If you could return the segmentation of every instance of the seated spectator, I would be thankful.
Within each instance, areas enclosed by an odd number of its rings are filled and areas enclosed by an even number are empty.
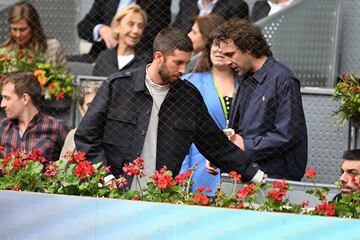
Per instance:
[[[210,34],[213,29],[214,29],[224,21],[225,20],[221,17],[217,15],[212,14],[210,15],[202,16],[198,16],[194,18],[191,30],[188,35],[191,40],[193,44],[193,54],[189,64],[187,64],[187,72],[191,72],[202,55],[202,51],[203,51],[208,40]]]
[[[248,19],[249,15],[249,9],[248,5],[245,1],[241,0],[180,0],[179,12],[176,17],[175,21],[172,26],[183,30],[189,32],[191,28],[191,22],[194,17],[199,16],[203,16],[211,14],[215,14],[221,16],[226,20],[233,19],[233,18]]]
[[[93,71],[93,75],[100,76],[108,76],[118,71],[137,67],[144,62],[151,61],[151,54],[143,54],[137,47],[143,32],[146,22],[147,14],[137,5],[129,5],[116,14],[112,22],[111,26],[118,41],[118,45],[116,47],[103,51],[96,60],[95,66]]]
[[[28,2],[20,2],[12,7],[9,12],[8,21],[10,31],[8,40],[3,45],[5,51],[19,51],[17,58],[21,53],[21,57],[26,59],[31,62],[36,55],[42,58],[53,65],[62,65],[67,71],[67,60],[58,40],[54,38],[47,38],[45,34],[37,10]]]
[[[341,193],[335,196],[334,200],[337,200],[344,196],[352,195],[355,191],[359,190],[360,172],[360,149],[355,149],[353,150],[349,150],[344,152],[343,157],[344,160],[342,164],[341,169],[342,175],[341,175],[339,180],[341,189]]]
[[[38,80],[32,73],[14,73],[7,76],[2,82],[2,94],[1,108],[6,112],[6,118],[0,120],[0,145],[4,146],[4,154],[6,155],[11,152],[13,148],[19,149],[25,152],[29,152],[35,149],[40,150],[42,156],[49,161],[54,161],[59,159],[59,154],[63,145],[66,135],[69,129],[63,121],[55,119],[42,113],[40,109],[43,99],[42,89]]]
[[[93,44],[88,54],[73,56],[69,56],[70,61],[88,62],[93,63],[101,52],[108,48],[113,48],[118,42],[113,36],[110,26],[112,20],[117,13],[125,7],[131,4],[137,4],[147,13],[148,17],[146,28],[144,29],[144,33],[140,42],[141,50],[144,51],[151,51],[152,47],[152,43],[157,33],[162,29],[166,27],[170,24],[171,16],[170,5],[171,7],[171,0],[123,0],[95,0],[90,10],[86,15],[84,19],[80,21],[77,27],[78,31],[79,37]]]
[[[81,91],[80,95],[78,99],[78,103],[79,111],[82,117],[84,116],[87,110],[96,94],[97,90],[99,89],[101,81],[98,82],[90,82],[86,83],[81,87]],[[71,130],[70,131],[66,137],[64,145],[61,151],[60,158],[63,158],[66,152],[74,152],[76,149],[74,138],[76,128]]]
[[[211,116],[219,128],[223,129],[227,128],[229,114],[231,105],[236,91],[237,83],[235,74],[227,65],[219,47],[218,42],[210,36],[209,40],[197,65],[194,69],[194,72],[184,76],[184,78],[194,84],[200,92]],[[214,196],[217,189],[216,187],[220,182],[220,173],[217,168],[215,175],[208,173],[206,169],[206,159],[199,151],[193,143],[191,148],[182,165],[181,172],[185,172],[193,167],[198,166],[193,175],[194,185],[190,188],[194,192],[200,186],[205,186],[211,188],[212,191],[207,195]]]
[[[293,0],[260,0],[256,2],[255,3],[253,7],[250,19],[251,21],[255,22],[269,15],[271,15],[279,11],[293,2]]]

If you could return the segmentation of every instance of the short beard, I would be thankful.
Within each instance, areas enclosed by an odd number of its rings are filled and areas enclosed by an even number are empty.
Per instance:
[[[168,70],[165,64],[166,62],[166,58],[165,58],[163,63],[162,63],[158,72],[158,73],[165,85],[168,84],[173,85],[175,81],[172,80]]]

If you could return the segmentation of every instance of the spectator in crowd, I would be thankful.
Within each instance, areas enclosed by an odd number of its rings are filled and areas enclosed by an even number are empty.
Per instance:
[[[211,116],[219,128],[226,129],[230,110],[236,90],[238,86],[234,72],[226,65],[224,57],[222,54],[217,41],[210,36],[202,55],[198,62],[197,66],[195,67],[194,72],[184,76],[184,78],[194,84],[201,94]],[[194,144],[192,144],[188,155],[185,159],[182,166],[181,172],[185,172],[191,168],[197,166],[197,170],[193,174],[194,185],[192,187],[192,191],[194,191],[200,186],[206,186],[211,188],[212,192],[207,195],[214,196],[216,189],[216,185],[220,183],[220,174],[219,170],[214,176],[206,171],[206,159],[199,151]]]
[[[53,65],[62,65],[68,71],[67,60],[58,40],[54,38],[47,38],[45,34],[37,10],[28,2],[21,2],[14,5],[9,11],[8,19],[9,29],[9,38],[3,45],[4,49],[0,50],[3,52],[10,51],[17,51],[17,57],[21,57],[26,59],[31,62],[35,56],[42,58]]]
[[[193,54],[190,62],[187,66],[187,72],[191,72],[195,66],[197,62],[202,55],[202,51],[204,50],[205,46],[206,45],[210,34],[213,29],[214,29],[224,21],[225,20],[221,17],[217,15],[213,14],[209,15],[203,16],[198,16],[194,18],[192,28],[188,35],[190,38],[193,44]]]
[[[147,54],[148,56],[141,53],[137,47],[143,32],[146,22],[146,13],[137,5],[129,5],[117,13],[112,22],[111,26],[118,40],[118,46],[101,52],[97,59],[94,67],[93,74],[97,76],[108,76],[120,70],[124,70],[138,67],[143,62],[147,63],[151,61],[151,54]]]
[[[145,52],[150,51],[151,53],[152,42],[157,33],[162,29],[166,27],[170,24],[171,16],[170,8],[171,4],[171,0],[95,0],[89,12],[84,19],[79,22],[78,27],[78,33],[80,38],[93,43],[89,53],[81,56],[68,56],[71,61],[89,62],[93,64],[100,52],[108,48],[113,48],[118,44],[118,40],[114,37],[113,32],[110,26],[112,20],[118,11],[131,4],[137,4],[148,14],[148,20],[141,40],[139,46],[141,46],[140,50]]]
[[[271,15],[279,11],[289,5],[294,1],[292,0],[260,0],[256,2],[255,1],[250,18],[251,21],[255,22],[269,15]]]
[[[341,167],[341,173],[342,173],[339,180],[341,189],[341,193],[336,196],[335,196],[334,200],[338,200],[339,199],[343,196],[348,196],[359,190],[360,176],[360,149],[355,149],[353,150],[349,150],[344,152],[343,157],[344,160]]]
[[[139,155],[144,161],[145,175],[150,176],[155,169],[160,170],[164,165],[176,175],[179,171],[182,163],[193,142],[204,156],[225,172],[235,170],[242,174],[244,182],[249,180],[260,182],[264,175],[262,171],[258,170],[258,166],[232,143],[216,125],[209,114],[199,91],[190,82],[178,80],[180,76],[185,73],[186,63],[190,60],[192,48],[191,40],[180,29],[168,28],[163,30],[155,37],[153,50],[154,54],[152,63],[141,68],[116,73],[103,83],[75,133],[75,141],[77,150],[87,153],[87,158],[94,163],[100,161],[109,167],[113,176],[109,175],[105,181],[123,174],[123,164],[133,161]],[[126,176],[131,186],[132,177]],[[140,179],[147,181],[145,177]]]
[[[36,149],[40,150],[42,156],[49,161],[54,161],[59,159],[59,155],[67,133],[69,129],[63,121],[55,119],[42,113],[40,109],[43,100],[42,89],[36,77],[31,73],[16,73],[6,76],[2,83],[2,95],[1,108],[6,112],[6,118],[0,120],[0,145],[5,147],[4,154],[11,153],[12,148],[16,148],[25,152],[29,152]]]
[[[97,92],[100,86],[101,81],[94,81],[92,82],[88,82],[82,85],[81,88],[80,94],[78,99],[78,103],[79,111],[82,117],[84,116],[86,112]],[[68,152],[73,152],[77,149],[76,148],[74,140],[74,136],[76,131],[76,129],[71,129],[73,130],[70,130],[66,137],[63,147],[60,154],[60,158],[64,159],[64,155]]]
[[[220,48],[225,57],[227,64],[242,77],[241,86],[237,92],[235,101],[230,115],[229,124],[236,132],[232,139],[246,154],[254,159],[259,165],[261,170],[265,172],[272,178],[285,178],[289,180],[302,180],[307,162],[307,132],[300,90],[300,82],[288,68],[273,58],[270,48],[259,27],[244,20],[230,21],[219,26],[216,31],[215,38],[220,40]]]
[[[171,26],[179,28],[187,32],[190,31],[192,19],[197,16],[203,16],[211,14],[215,14],[221,16],[226,20],[233,19],[233,18],[248,19],[249,15],[249,8],[246,2],[242,0],[180,0],[179,11],[174,22]]]

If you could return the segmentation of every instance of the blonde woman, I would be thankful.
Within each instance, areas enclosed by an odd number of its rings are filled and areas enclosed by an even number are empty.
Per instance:
[[[120,70],[124,70],[137,67],[148,60],[151,60],[151,52],[141,51],[136,47],[140,40],[147,20],[147,16],[144,10],[143,10],[137,5],[129,5],[116,14],[112,22],[111,26],[118,41],[118,45],[114,48],[106,50],[100,54],[96,61],[93,74],[99,76],[108,76]]]
[[[9,38],[3,45],[3,49],[0,51],[9,51],[16,52],[18,56],[16,57],[24,58],[31,62],[35,56],[39,56],[53,65],[62,65],[67,70],[67,60],[58,40],[54,38],[47,38],[45,34],[37,10],[28,2],[21,2],[14,5],[9,11],[8,15],[9,33]]]

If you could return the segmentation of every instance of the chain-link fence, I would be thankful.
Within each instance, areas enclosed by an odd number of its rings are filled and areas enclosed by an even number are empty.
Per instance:
[[[24,4],[19,1],[12,1],[0,6],[2,53],[14,57],[11,68],[2,61],[1,69],[4,76],[14,70],[41,70],[36,74],[38,78],[44,77],[43,87],[47,96],[42,111],[57,118],[65,120],[70,127],[80,127],[75,137],[79,149],[88,153],[88,157],[94,161],[107,161],[115,177],[122,173],[123,165],[139,156],[145,158],[145,166],[150,170],[158,169],[165,165],[174,172],[185,171],[191,167],[198,167],[194,178],[202,185],[211,185],[215,190],[220,178],[219,174],[211,175],[208,171],[241,171],[245,179],[250,180],[258,168],[273,178],[302,179],[306,165],[318,169],[320,182],[331,183],[338,179],[342,153],[351,141],[347,127],[338,127],[332,119],[332,112],[339,106],[331,100],[332,91],[328,89],[309,90],[305,87],[334,88],[339,74],[351,70],[358,70],[356,39],[353,29],[358,21],[354,10],[360,3],[354,0],[291,0],[276,4],[277,1],[233,0],[204,1],[192,0],[158,0],[136,1],[103,0],[87,1],[55,0],[50,1],[30,0],[40,17],[41,23],[31,24],[32,9],[14,11],[14,4]],[[191,56],[182,37],[170,44],[161,44],[153,49],[154,39],[160,31],[169,26],[182,29],[191,38],[193,51]],[[247,19],[258,24],[272,52],[266,51],[267,45],[260,42],[255,28],[244,25],[215,30],[218,26],[231,19]],[[220,130],[232,127],[238,136],[231,138],[247,155],[242,154]],[[206,169],[206,158],[216,165]],[[92,104],[91,99],[101,83],[101,87]],[[181,75],[193,84],[180,80],[174,81]],[[89,111],[82,122],[81,120],[89,104]],[[36,64],[50,62],[52,67]],[[183,51],[174,51],[171,46],[181,46],[176,48]],[[10,107],[2,106],[8,114]],[[0,145],[7,145],[3,137]],[[228,34],[220,32],[229,28]],[[75,76],[71,82],[67,76]],[[20,61],[25,58],[26,65]],[[7,116],[2,112],[2,119]]]

